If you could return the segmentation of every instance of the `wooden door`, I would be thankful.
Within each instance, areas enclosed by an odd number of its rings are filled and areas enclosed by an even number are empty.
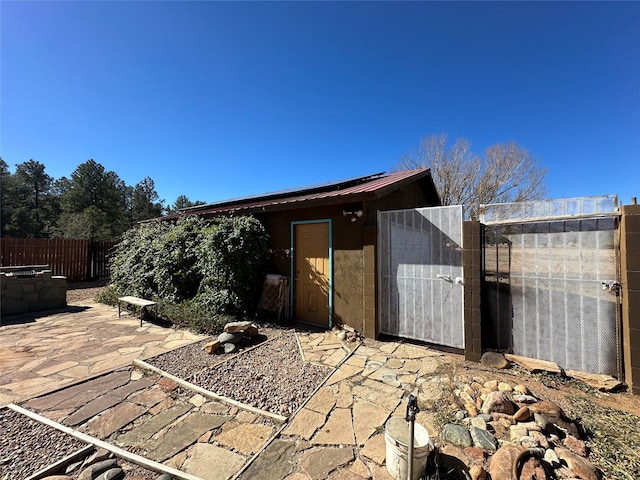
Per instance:
[[[322,223],[298,224],[294,226],[295,276],[294,294],[295,318],[329,328],[330,263],[329,254],[329,223]]]

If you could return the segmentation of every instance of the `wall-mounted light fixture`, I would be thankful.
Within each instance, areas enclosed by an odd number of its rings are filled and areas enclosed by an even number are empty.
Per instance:
[[[346,217],[350,215],[351,217],[350,222],[354,222],[358,219],[356,218],[361,218],[363,215],[363,210],[359,210],[353,211],[349,211],[343,210],[343,216]]]

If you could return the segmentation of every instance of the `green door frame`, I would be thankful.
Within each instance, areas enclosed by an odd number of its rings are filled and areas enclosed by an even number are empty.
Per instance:
[[[295,278],[294,274],[295,268],[295,226],[306,224],[328,223],[329,237],[328,242],[329,268],[328,289],[329,315],[328,322],[329,328],[333,328],[332,316],[333,318],[333,257],[332,234],[332,219],[324,219],[301,221],[292,221],[290,228],[290,276],[292,283],[292,288],[290,288],[290,300],[289,304],[290,314],[290,318],[294,318],[295,307],[294,303],[295,299]]]

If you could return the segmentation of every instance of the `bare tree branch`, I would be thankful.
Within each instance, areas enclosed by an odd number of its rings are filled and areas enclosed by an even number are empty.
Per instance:
[[[465,139],[458,139],[448,148],[446,134],[428,136],[422,139],[418,149],[402,156],[395,171],[429,167],[443,205],[464,205],[470,218],[476,219],[480,204],[515,202],[544,198],[546,192],[545,183],[546,171],[540,167],[527,150],[513,142],[506,144],[492,145],[485,150],[483,158],[471,152],[471,143]]]

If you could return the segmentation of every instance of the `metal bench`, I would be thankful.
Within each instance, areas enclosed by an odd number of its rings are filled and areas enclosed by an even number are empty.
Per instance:
[[[142,326],[144,315],[145,310],[149,307],[153,306],[155,307],[158,303],[151,301],[133,296],[118,297],[118,316],[120,319],[121,311],[121,303],[129,304],[135,307],[139,307],[140,326]]]

